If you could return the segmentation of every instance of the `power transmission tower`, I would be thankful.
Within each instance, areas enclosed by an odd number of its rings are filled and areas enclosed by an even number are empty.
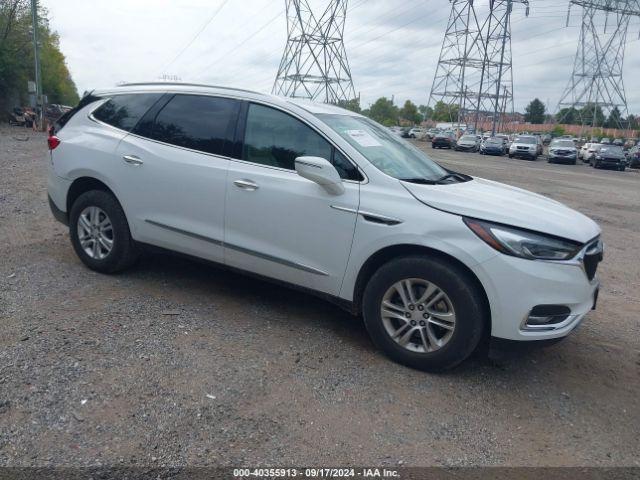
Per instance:
[[[491,120],[492,132],[495,133],[497,126],[504,124],[505,111],[513,111],[513,86],[510,19],[514,3],[521,3],[527,6],[528,15],[528,0],[490,0],[488,7],[476,8],[473,0],[450,0],[452,7],[439,58],[430,94],[429,105],[433,107],[438,102],[442,102],[447,106],[451,122],[473,122],[475,127],[487,120]]]
[[[347,10],[347,0],[330,0],[323,14],[318,19],[314,14],[307,0],[286,0],[286,6],[288,38],[272,92],[278,95],[311,99],[334,104],[343,103],[357,98],[355,92],[343,40],[343,36]]]
[[[640,0],[570,0],[569,9],[574,5],[582,7],[582,22],[579,41],[574,63],[573,73],[556,109],[563,115],[557,120],[561,123],[577,113],[582,126],[600,127],[606,119],[611,116],[616,128],[625,128],[623,119],[628,115],[627,103],[622,73],[628,27],[632,16],[640,16]],[[604,20],[604,25],[597,26],[596,22]],[[610,114],[617,110],[617,115]]]

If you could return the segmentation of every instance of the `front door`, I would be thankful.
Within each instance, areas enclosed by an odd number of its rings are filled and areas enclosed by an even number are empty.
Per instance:
[[[250,103],[247,114],[242,159],[230,161],[227,182],[225,225],[225,258],[228,265],[334,295],[338,295],[350,253],[359,202],[359,183],[355,181],[360,174],[355,167],[318,133],[298,119],[277,109]],[[341,195],[332,195],[317,184],[297,175],[294,169],[294,158],[305,155],[319,156],[332,161],[344,179],[345,192]]]

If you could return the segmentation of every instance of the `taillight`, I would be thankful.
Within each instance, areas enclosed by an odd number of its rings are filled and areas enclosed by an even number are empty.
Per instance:
[[[61,141],[58,137],[54,135],[50,135],[48,138],[48,144],[49,150],[53,150],[59,146],[61,142]]]

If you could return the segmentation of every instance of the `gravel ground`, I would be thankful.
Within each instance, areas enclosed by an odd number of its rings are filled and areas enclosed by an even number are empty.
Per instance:
[[[637,252],[640,229],[640,172],[595,171],[583,165],[569,166],[427,150],[446,167],[516,185],[559,199],[600,222],[608,250],[600,271],[603,284],[598,308],[564,343],[495,360],[475,358],[446,375],[430,375],[393,364],[373,348],[361,321],[316,298],[227,271],[170,256],[147,256],[136,269],[120,275],[104,277],[83,267],[73,252],[65,228],[53,220],[46,202],[46,151],[44,137],[18,128],[0,126],[0,466],[313,465],[366,465],[639,466],[640,436],[640,263]]]

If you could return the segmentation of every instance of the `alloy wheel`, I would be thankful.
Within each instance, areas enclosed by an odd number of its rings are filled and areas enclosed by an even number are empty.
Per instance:
[[[78,240],[83,251],[91,258],[97,260],[101,260],[107,257],[113,248],[114,236],[113,225],[108,215],[101,209],[95,206],[90,206],[83,209],[78,218],[77,227]]]
[[[438,286],[426,280],[417,278],[409,278],[394,283],[387,291],[383,297],[380,309],[383,324],[387,333],[398,345],[412,352],[423,353],[435,352],[445,346],[451,338],[455,330],[456,324],[456,315],[451,301],[446,293]]]

